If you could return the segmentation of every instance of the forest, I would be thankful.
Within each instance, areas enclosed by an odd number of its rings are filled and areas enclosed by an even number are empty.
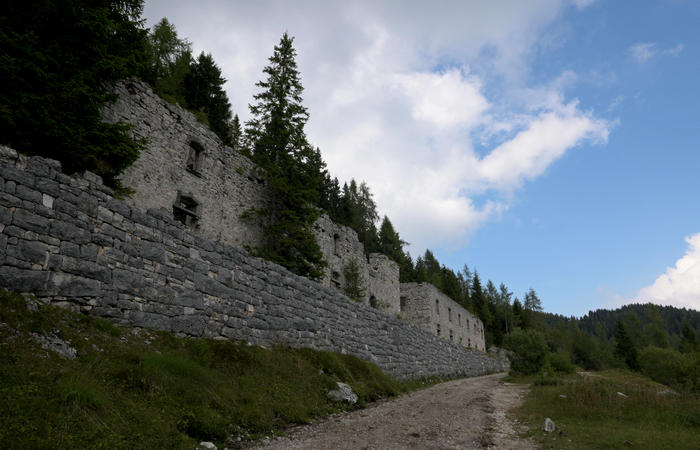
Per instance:
[[[518,297],[504,284],[483,279],[476,269],[465,264],[458,272],[440,263],[430,249],[414,259],[389,218],[379,213],[368,184],[354,180],[342,183],[328,172],[320,149],[308,141],[304,128],[310,113],[303,104],[303,87],[295,58],[294,38],[285,32],[273,50],[249,110],[251,119],[242,125],[224,90],[225,79],[212,54],[192,54],[192,43],[177,34],[176,27],[165,18],[148,30],[142,17],[143,0],[112,1],[42,0],[31,2],[9,2],[0,16],[0,72],[3,82],[0,91],[0,134],[3,143],[29,155],[38,155],[60,160],[67,172],[89,170],[103,177],[106,183],[118,190],[129,191],[116,177],[137,158],[144,143],[129,138],[127,124],[104,124],[100,118],[101,107],[113,99],[108,86],[122,79],[135,76],[147,81],[160,96],[193,112],[200,121],[208,125],[232,150],[247,155],[263,169],[269,188],[269,207],[248,214],[263,228],[263,242],[251,252],[313,279],[320,278],[325,264],[310,227],[323,211],[336,222],[354,228],[367,252],[382,252],[399,264],[401,282],[429,282],[479,317],[485,325],[487,345],[502,346],[514,352],[513,370],[524,373],[573,371],[575,366],[592,370],[625,366],[678,388],[700,390],[700,312],[650,304],[633,304],[613,311],[597,310],[577,319],[542,312],[542,302],[533,288]]]

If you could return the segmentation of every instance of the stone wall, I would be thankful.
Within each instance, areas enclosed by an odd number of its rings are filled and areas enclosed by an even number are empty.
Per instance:
[[[19,156],[11,149],[0,147],[0,286],[34,294],[55,303],[111,320],[119,324],[168,330],[180,335],[243,339],[256,344],[286,343],[290,345],[350,353],[378,364],[382,369],[400,377],[476,375],[503,369],[502,363],[483,352],[471,350],[437,337],[413,325],[352,301],[333,289],[292,274],[280,266],[250,256],[243,250],[204,238],[174,219],[170,210],[142,210],[112,197],[112,192],[93,174],[71,177],[61,173],[59,163],[41,158]]]
[[[196,214],[190,221],[190,228],[201,236],[242,248],[245,245],[257,245],[261,239],[259,229],[243,219],[242,215],[254,207],[262,207],[264,203],[264,180],[258,173],[257,166],[244,156],[223,145],[218,137],[206,126],[198,122],[193,114],[160,98],[143,82],[136,80],[128,80],[117,85],[114,92],[120,96],[117,102],[108,105],[103,111],[103,119],[108,122],[124,121],[132,126],[131,132],[136,139],[144,138],[148,143],[136,162],[119,177],[123,185],[135,191],[126,202],[143,210],[163,208],[173,213],[173,209],[183,197],[194,200],[198,205],[194,208],[183,205],[183,209],[189,209]]]
[[[466,347],[474,348],[481,351],[485,351],[485,339],[483,325],[481,321],[453,300],[441,292],[434,285],[427,283],[402,283],[400,287],[401,317],[442,338]]]
[[[146,139],[147,144],[139,159],[119,177],[123,185],[134,190],[134,194],[126,202],[143,210],[162,208],[183,219],[192,231],[204,237],[242,248],[246,245],[254,246],[260,243],[260,229],[242,217],[246,211],[264,206],[265,182],[258,167],[246,157],[225,146],[216,135],[203,124],[198,122],[193,114],[158,97],[147,84],[137,80],[128,80],[117,85],[114,90],[120,99],[104,108],[103,117],[106,122],[122,121],[131,125],[133,138]],[[351,260],[355,260],[359,267],[365,289],[363,303],[376,305],[390,314],[398,313],[398,265],[380,255],[367,257],[355,231],[348,227],[333,223],[327,215],[322,215],[314,225],[314,232],[328,266],[322,281],[325,285],[342,290],[345,284],[343,272]]]

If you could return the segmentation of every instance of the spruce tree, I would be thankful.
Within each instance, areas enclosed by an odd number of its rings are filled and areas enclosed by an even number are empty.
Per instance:
[[[622,320],[618,319],[616,323],[615,336],[616,345],[615,350],[616,355],[623,359],[628,367],[633,370],[639,370],[638,353]]]
[[[233,119],[231,123],[231,147],[236,151],[247,153],[244,149],[243,133],[238,115],[236,114]]]
[[[318,198],[318,173],[320,156],[307,140],[304,127],[309,117],[308,110],[301,104],[303,88],[295,59],[296,55],[292,38],[285,32],[269,60],[269,65],[262,71],[267,75],[266,79],[255,84],[262,90],[254,96],[256,103],[249,106],[252,117],[246,124],[246,134],[250,142],[253,160],[264,169],[266,176],[268,200],[266,206],[253,214],[259,221],[263,231],[263,243],[253,249],[254,253],[286,267],[297,274],[316,279],[321,277],[325,263],[311,228],[320,213],[314,205]]]
[[[192,64],[184,79],[185,97],[187,108],[195,112],[199,119],[204,121],[214,131],[224,144],[232,146],[231,114],[231,105],[223,87],[226,80],[222,77],[221,70],[216,64],[211,54],[206,54],[202,52]]]

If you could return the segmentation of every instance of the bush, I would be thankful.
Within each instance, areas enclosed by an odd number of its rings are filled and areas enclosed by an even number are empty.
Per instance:
[[[504,347],[515,353],[510,356],[511,362],[511,371],[522,374],[533,374],[538,372],[543,367],[548,350],[544,334],[536,330],[527,330],[517,329],[506,336],[504,340]]]
[[[700,389],[700,353],[683,354],[675,350],[658,348],[658,347],[649,346],[639,353],[639,360],[642,372],[654,380],[661,383],[679,388],[696,391]]]
[[[546,362],[555,372],[563,374],[569,374],[574,372],[575,368],[570,358],[568,353],[562,352],[548,354],[546,358]]]

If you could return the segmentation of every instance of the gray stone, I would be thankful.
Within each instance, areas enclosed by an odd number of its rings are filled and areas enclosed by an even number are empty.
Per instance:
[[[85,229],[79,228],[73,224],[61,221],[51,221],[50,231],[51,235],[63,241],[68,241],[74,244],[84,244],[90,242],[91,235]]]
[[[3,266],[0,269],[0,286],[6,289],[37,294],[43,293],[46,289],[47,283],[50,273],[41,271],[20,269],[15,267]]]
[[[543,431],[549,433],[553,432],[557,429],[556,428],[554,421],[549,418],[544,419],[543,427]]]
[[[98,281],[71,274],[58,272],[51,273],[49,284],[56,290],[57,295],[69,297],[97,297],[101,296],[103,292],[101,283]]]
[[[48,230],[49,224],[49,220],[45,218],[23,209],[18,209],[14,211],[13,220],[13,224],[18,227],[21,228],[39,233],[44,233]]]
[[[69,342],[65,341],[56,335],[52,334],[45,335],[36,333],[31,333],[33,339],[40,344],[43,348],[59,354],[61,356],[71,360],[75,359],[77,355],[77,350],[71,346]]]
[[[348,403],[352,405],[356,404],[358,400],[358,397],[349,385],[345,384],[346,383],[337,382],[337,389],[329,391],[327,395],[335,400]]]
[[[46,262],[48,250],[48,245],[34,241],[20,240],[16,246],[8,246],[6,251],[8,255],[10,255],[20,260],[36,264],[42,265]]]

